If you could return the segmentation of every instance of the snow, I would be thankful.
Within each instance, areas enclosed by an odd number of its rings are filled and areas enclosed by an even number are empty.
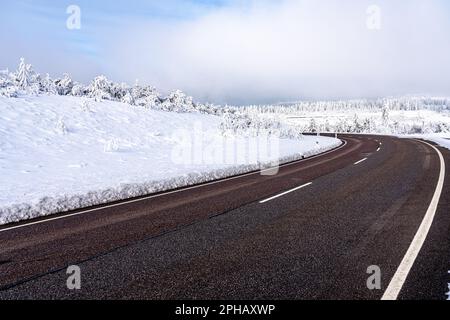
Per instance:
[[[438,137],[431,135],[426,135],[422,138],[435,142],[437,144],[450,150],[450,135],[446,135],[448,136],[446,138],[442,137]]]
[[[450,134],[448,133],[446,134],[433,134],[413,135],[404,135],[399,137],[408,138],[414,138],[427,140],[433,142],[442,147],[446,148],[450,150]]]
[[[385,134],[421,134],[434,133],[439,130],[446,131],[450,131],[450,111],[440,112],[429,110],[390,110],[388,120],[383,119],[383,110],[378,110],[368,111],[355,108],[347,110],[337,111],[307,112],[303,112],[296,114],[283,115],[283,120],[291,125],[303,127],[306,131],[313,127],[322,132],[331,131],[358,133]],[[313,121],[316,125],[310,125]]]
[[[0,97],[0,224],[4,224],[65,211],[162,191],[208,181],[258,169],[263,165],[278,160],[284,162],[319,153],[338,146],[340,141],[333,138],[310,136],[303,136],[298,139],[293,139],[225,133],[220,128],[222,117],[198,113],[181,113],[160,111],[113,101],[100,101],[99,99],[52,95],[21,95],[17,98]],[[269,140],[271,152],[265,155],[261,151]],[[241,154],[235,150],[244,150]]]
[[[260,121],[276,119],[280,122],[292,126],[305,132],[327,132],[385,134],[397,135],[408,134],[432,134],[450,133],[450,99],[444,97],[406,96],[395,98],[382,98],[370,100],[324,101],[306,101],[288,104],[277,105],[247,106],[236,109],[238,114],[253,117],[258,117]]]

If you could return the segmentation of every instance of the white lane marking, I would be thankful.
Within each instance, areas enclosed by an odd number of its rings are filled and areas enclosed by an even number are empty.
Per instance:
[[[440,161],[440,173],[434,194],[431,202],[420,226],[411,244],[399,266],[381,300],[396,300],[417,257],[425,241],[432,224],[443,188],[445,176],[445,162],[442,153],[435,146],[423,141],[417,140],[433,148],[438,154]]]
[[[379,152],[381,149],[379,146],[378,149],[375,151]]]
[[[308,183],[295,188],[289,190],[274,196],[264,200],[263,200],[258,203],[262,204],[275,199],[277,198],[293,192],[308,186],[312,184],[312,182],[310,182]]]
[[[367,160],[367,158],[363,158],[365,159],[362,159],[354,163],[354,165],[357,165]]]
[[[170,191],[159,194],[126,201],[122,201],[118,203],[102,206],[98,208],[90,209],[81,211],[76,213],[68,214],[57,217],[50,218],[6,228],[0,229],[0,233],[12,230],[26,227],[34,225],[41,224],[52,221],[63,219],[106,209],[128,204],[147,200],[180,192],[182,192],[207,186],[248,176],[254,175],[258,175],[266,171],[274,168],[269,168],[262,170],[253,172],[210,182],[177,190]],[[290,166],[302,162],[308,161],[337,151],[343,148],[347,145],[347,140],[340,140],[344,143],[337,148],[329,151],[293,162],[280,165],[279,168]]]

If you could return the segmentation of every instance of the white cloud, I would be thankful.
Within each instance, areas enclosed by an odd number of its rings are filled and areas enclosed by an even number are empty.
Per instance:
[[[164,90],[180,88],[203,101],[238,103],[256,103],[313,98],[317,99],[380,96],[417,93],[450,95],[450,5],[444,0],[261,0],[254,1],[228,0],[226,5],[198,9],[194,2],[183,3],[183,12],[194,12],[183,19],[154,14],[153,18],[137,12],[125,14],[118,12],[99,14],[98,9],[83,5],[86,20],[80,32],[69,32],[65,28],[66,11],[59,8],[45,15],[60,17],[51,24],[42,22],[45,17],[36,17],[28,13],[20,19],[6,15],[0,25],[10,32],[0,34],[0,41],[6,48],[0,52],[0,67],[15,67],[20,56],[24,56],[41,72],[48,72],[56,76],[68,71],[79,81],[89,81],[95,74],[103,73],[117,81],[134,82],[135,78]],[[381,29],[377,31],[367,29],[367,7],[377,5],[381,10]],[[178,13],[175,0],[163,6]]]
[[[244,7],[240,5],[219,9],[189,21],[175,22],[160,21],[137,23],[118,33],[108,48],[110,52],[109,66],[116,77],[137,78],[165,89],[179,87],[201,99],[223,102],[257,102],[309,98],[360,97],[413,93],[450,94],[448,86],[450,75],[449,11],[443,2],[423,0],[393,1],[375,1],[381,10],[381,31],[374,31],[367,28],[367,8],[374,3],[363,1],[322,0],[275,1],[259,1]]]

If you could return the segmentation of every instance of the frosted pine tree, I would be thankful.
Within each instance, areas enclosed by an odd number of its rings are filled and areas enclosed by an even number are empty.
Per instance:
[[[50,94],[56,94],[58,93],[55,85],[49,74],[48,73],[44,76],[46,77],[41,78],[40,84],[40,88],[42,92]]]
[[[18,69],[16,75],[16,80],[17,84],[20,89],[25,90],[29,88],[32,82],[31,77],[31,66],[27,65],[24,58],[21,58],[20,61]]]
[[[73,96],[83,97],[85,94],[85,87],[82,85],[77,83],[73,86],[70,94]]]
[[[122,102],[125,103],[132,105],[136,104],[135,103],[133,96],[130,92],[127,92],[123,98],[122,97]]]
[[[352,132],[356,133],[360,133],[363,132],[363,127],[360,123],[360,122],[359,118],[357,114],[355,114],[353,120],[353,128]]]
[[[74,84],[72,80],[68,74],[66,73],[65,72],[63,79],[59,79],[55,81],[55,85],[57,89],[59,95],[69,95],[72,91]]]
[[[151,109],[161,109],[165,110],[163,106],[160,106],[161,102],[160,96],[159,94],[154,87],[148,86],[140,89],[140,98],[134,102],[137,105],[144,106]]]
[[[13,77],[9,72],[10,71],[6,70],[0,72],[0,96],[11,97],[17,97],[18,95],[18,89],[14,82]]]
[[[171,92],[170,92],[169,96],[166,98],[162,106],[162,109],[166,111],[185,112],[192,112],[196,111],[193,101],[192,97],[188,96],[185,94],[180,90],[176,90]]]
[[[113,82],[110,88],[110,93],[112,100],[118,101],[122,101],[125,96],[129,93],[131,89],[129,87],[126,83],[122,83],[118,84]]]
[[[309,125],[308,130],[310,133],[316,133],[317,131],[317,125],[315,119],[311,118]]]
[[[390,109],[389,104],[390,103],[386,102],[383,107],[382,110],[382,117],[383,125],[387,126],[389,121],[389,113]]]
[[[111,100],[112,98],[110,93],[111,85],[111,84],[105,76],[101,75],[102,76],[98,76],[93,80],[88,88],[89,96],[93,98],[95,98],[96,101],[100,101],[104,99]]]

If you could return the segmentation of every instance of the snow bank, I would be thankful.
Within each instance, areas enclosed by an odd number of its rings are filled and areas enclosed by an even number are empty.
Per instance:
[[[258,148],[265,143],[264,137],[229,136],[225,139],[220,129],[221,117],[197,113],[177,113],[153,110],[112,101],[98,102],[94,99],[52,95],[47,96],[25,96],[17,98],[0,97],[0,224],[4,224],[65,211],[153,193],[213,180],[258,169],[268,163],[279,160],[285,162],[316,154],[338,146],[340,141],[332,138],[311,136],[305,136],[298,140],[290,139],[277,139],[277,152],[258,158]],[[198,159],[198,154],[214,148],[216,152],[234,150],[236,146],[244,146],[244,156],[235,158],[230,161],[207,161],[208,156]],[[180,159],[174,149],[189,153]],[[231,147],[221,147],[231,142]],[[191,141],[196,132],[197,138]],[[249,161],[256,156],[256,161]]]
[[[406,138],[414,138],[427,140],[435,143],[442,147],[446,148],[450,150],[450,134],[448,133],[446,134],[434,134],[414,135],[404,135],[399,137]]]
[[[424,139],[432,141],[443,147],[444,147],[450,150],[450,136],[449,134],[446,138],[442,137],[438,137],[430,135],[426,135],[422,138]]]

